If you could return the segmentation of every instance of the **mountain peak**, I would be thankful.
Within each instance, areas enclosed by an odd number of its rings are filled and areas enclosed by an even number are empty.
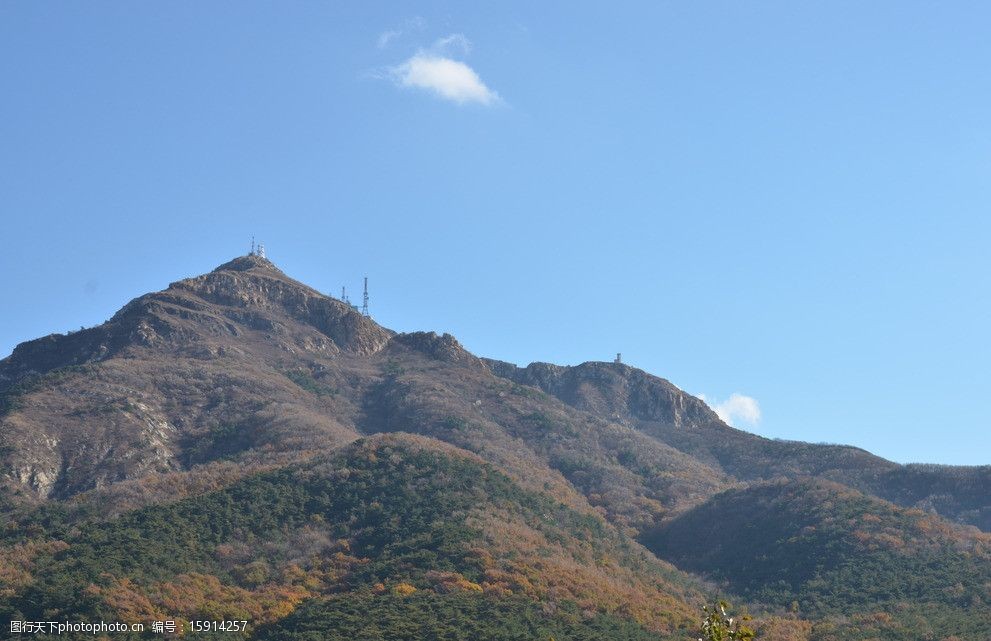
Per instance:
[[[257,269],[262,269],[282,273],[275,265],[275,264],[266,258],[255,254],[247,254],[249,255],[240,256],[219,266],[213,270],[213,272],[228,271],[238,271],[242,272]]]
[[[55,334],[19,344],[8,358],[0,360],[0,395],[25,378],[43,376],[52,370],[108,360],[117,357],[127,358],[144,349],[143,359],[174,359],[178,353],[206,359],[235,354],[251,363],[273,357],[296,358],[303,354],[321,358],[340,353],[371,355],[383,347],[394,334],[361,314],[350,305],[330,297],[287,276],[267,258],[252,254],[232,259],[208,273],[171,283],[167,289],[138,296],[122,307],[104,324],[67,334]]]

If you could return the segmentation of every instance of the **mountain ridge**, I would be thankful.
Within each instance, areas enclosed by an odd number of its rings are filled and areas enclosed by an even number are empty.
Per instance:
[[[164,350],[196,360],[236,361],[245,372],[262,364],[290,370],[285,361],[301,362],[317,373],[329,365],[318,361],[339,356],[373,357],[401,345],[439,361],[487,371],[513,384],[536,389],[580,411],[640,432],[726,475],[746,481],[780,476],[813,475],[835,480],[907,506],[924,506],[963,522],[991,528],[991,511],[976,495],[959,502],[943,500],[950,476],[958,475],[979,489],[991,475],[991,467],[957,467],[901,466],[854,447],[766,439],[725,425],[703,401],[684,392],[667,381],[626,365],[590,361],[573,367],[534,362],[524,367],[472,355],[452,336],[421,332],[402,334],[383,328],[348,305],[288,277],[269,260],[251,255],[237,257],[202,275],[173,282],[164,290],[134,298],[102,325],[66,335],[53,335],[20,344],[0,363],[0,420],[11,413],[9,406],[48,373],[59,369],[61,378],[73,378],[67,368],[99,367],[102,362],[138,364],[149,351]],[[118,402],[131,407],[146,426],[145,445],[160,452],[152,458],[169,469],[179,469],[165,460],[163,441],[176,423],[150,405],[117,398]],[[17,475],[21,484],[35,476],[35,484],[51,492],[56,471],[51,463],[42,475],[23,471]],[[296,385],[314,374],[298,370],[268,394],[285,398],[294,375]],[[326,424],[326,403],[306,403],[312,421]],[[354,438],[369,428],[356,425],[362,409],[352,410]],[[908,476],[921,491],[908,491],[896,480]],[[324,425],[324,430],[347,432]],[[230,371],[222,379],[238,376]]]
[[[886,576],[911,586],[897,604],[936,604],[936,620],[970,634],[963,613],[983,606],[987,554],[972,556],[977,570],[968,570],[963,555],[980,540],[969,525],[991,529],[991,467],[902,466],[855,447],[774,441],[727,426],[703,401],[684,392],[668,381],[627,365],[592,361],[571,367],[535,362],[525,368],[472,354],[450,334],[392,332],[352,307],[285,276],[274,264],[257,256],[238,257],[203,275],[175,281],[164,290],[132,299],[103,325],[21,344],[0,363],[0,515],[7,520],[6,532],[36,532],[0,541],[0,576],[18,576],[10,608],[27,599],[57,605],[62,581],[83,581],[58,569],[59,559],[78,559],[95,573],[116,571],[114,584],[95,583],[103,605],[90,604],[109,618],[122,603],[166,602],[165,594],[187,591],[189,614],[213,594],[227,604],[230,599],[247,598],[272,625],[306,599],[316,600],[299,612],[338,625],[349,616],[331,594],[303,586],[286,559],[262,551],[286,545],[296,534],[258,532],[232,543],[208,537],[197,542],[198,562],[175,567],[174,575],[153,575],[125,563],[116,569],[92,558],[89,541],[73,538],[78,530],[110,528],[118,521],[158,523],[175,505],[228,504],[237,488],[269,487],[270,478],[291,503],[299,490],[290,479],[300,468],[355,452],[394,459],[395,466],[373,464],[360,487],[383,487],[405,494],[409,510],[428,510],[426,504],[469,506],[473,476],[499,478],[475,515],[483,527],[459,531],[455,549],[500,560],[485,598],[499,600],[521,596],[563,613],[577,603],[588,610],[577,618],[541,623],[560,630],[592,619],[618,630],[622,625],[604,615],[666,633],[685,631],[691,606],[717,587],[747,599],[760,611],[768,639],[871,638],[870,603],[835,601],[865,575],[841,569],[814,576],[792,577],[784,564],[756,571],[757,557],[747,560],[730,528],[705,529],[727,513],[743,526],[750,512],[806,547],[782,548],[777,538],[757,540],[756,549],[771,560],[780,549],[804,549],[809,555],[835,553],[838,568],[862,552],[852,541],[920,541],[919,526],[934,532],[947,568],[927,567],[924,555],[896,564]],[[432,597],[448,590],[473,591],[483,577],[444,565],[428,542],[433,525],[409,521],[401,509],[375,526],[420,533],[390,542],[412,556],[393,557],[393,547],[343,561],[344,548],[322,548],[305,564],[311,584],[391,599],[375,606],[403,610],[401,598],[422,589],[422,607],[474,611],[478,604]],[[652,571],[637,563],[616,569],[614,557],[588,556],[587,530],[656,567],[670,567],[673,584],[650,578]],[[346,545],[360,545],[369,534],[334,511],[294,513],[300,528],[314,536],[309,519],[333,514]],[[545,530],[530,505],[556,506],[571,521],[587,524],[576,530]],[[784,574],[796,580],[789,592],[722,573],[707,558],[757,578]],[[425,480],[436,467],[475,465],[452,485]],[[635,600],[628,585],[655,585],[661,610]],[[383,499],[354,494],[347,510],[374,515]],[[849,518],[882,518],[883,527],[858,533]],[[863,618],[836,628],[837,602]],[[910,573],[944,582],[947,599],[915,580]],[[498,499],[506,490],[519,502],[508,521]],[[540,549],[522,567],[512,564],[513,550]],[[233,544],[243,562],[234,573],[223,559]],[[388,577],[358,572],[359,564],[390,568]],[[328,583],[331,574],[357,572],[353,584]],[[336,485],[322,485],[308,500],[321,503]],[[911,629],[892,628],[886,639],[911,639]],[[413,584],[403,579],[407,563],[420,564]],[[778,523],[768,504],[795,516]],[[597,563],[610,578],[596,587]],[[331,476],[344,484],[350,463]],[[531,607],[515,600],[514,618]],[[790,613],[786,597],[794,596],[800,611]],[[800,538],[808,526],[826,533]],[[461,506],[444,519],[462,519]]]

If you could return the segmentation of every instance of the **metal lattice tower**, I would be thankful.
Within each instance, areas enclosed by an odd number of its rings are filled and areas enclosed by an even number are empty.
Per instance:
[[[369,301],[368,286],[368,280],[367,275],[364,279],[364,283],[363,302],[361,310],[362,315],[369,318],[369,309],[368,305]]]
[[[252,235],[251,244],[251,248],[248,256],[253,256],[262,258],[266,258],[264,244],[260,243],[256,243],[254,234]]]

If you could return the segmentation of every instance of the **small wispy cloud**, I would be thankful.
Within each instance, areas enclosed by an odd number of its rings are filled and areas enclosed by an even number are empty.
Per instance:
[[[387,30],[378,35],[376,43],[377,48],[382,49],[386,48],[393,40],[401,35],[401,31],[397,30]]]
[[[755,398],[738,393],[732,393],[724,402],[712,402],[704,395],[700,394],[699,398],[706,402],[722,421],[732,426],[737,427],[742,423],[752,427],[760,423],[761,413],[759,403]]]
[[[427,49],[421,49],[402,63],[388,68],[383,75],[399,86],[425,90],[439,97],[459,104],[474,103],[485,105],[493,105],[500,101],[498,94],[490,88],[482,81],[477,72],[466,63],[453,57],[458,54],[467,55],[471,49],[471,42],[462,34],[452,34],[437,40]]]
[[[408,33],[423,30],[426,26],[426,21],[421,17],[414,17],[404,21],[400,26],[381,32],[376,39],[376,46],[380,49],[385,49],[394,41],[399,38]]]
[[[471,43],[463,34],[457,33],[436,40],[431,47],[431,50],[439,54],[447,54],[455,50],[460,51],[461,54],[466,55],[471,52]]]

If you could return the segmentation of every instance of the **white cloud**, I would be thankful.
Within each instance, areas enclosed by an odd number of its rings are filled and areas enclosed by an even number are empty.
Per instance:
[[[472,46],[467,37],[460,33],[454,33],[435,40],[429,47],[418,49],[414,55],[397,65],[368,72],[369,77],[392,80],[396,85],[426,90],[441,98],[461,104],[472,102],[484,105],[491,105],[501,102],[497,93],[488,87],[468,64],[458,59],[470,53]],[[415,19],[396,29],[383,32],[378,39],[378,48],[385,48],[392,41],[411,29],[422,29],[425,23],[420,19]]]
[[[443,55],[421,51],[402,63],[390,69],[390,75],[399,86],[420,88],[427,90],[442,98],[461,104],[472,102],[488,105],[498,102],[498,95],[484,84],[476,72],[466,64]]]
[[[733,393],[724,402],[712,404],[705,396],[700,394],[699,398],[707,403],[723,422],[733,426],[738,426],[740,422],[752,426],[756,425],[761,420],[761,411],[758,401],[752,397],[737,393]]]

